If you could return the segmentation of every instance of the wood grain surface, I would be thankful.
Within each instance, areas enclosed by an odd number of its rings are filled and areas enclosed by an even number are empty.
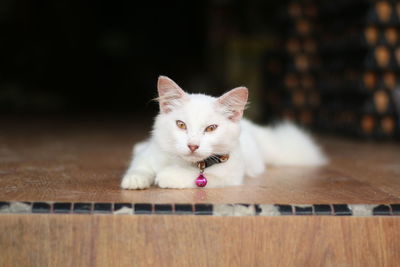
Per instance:
[[[375,267],[380,266],[397,266],[400,261],[400,219],[392,217],[268,217],[156,216],[49,215],[1,215],[0,228],[0,247],[1,251],[0,266],[174,266],[341,266]]]
[[[358,141],[324,137],[319,138],[320,142],[332,161],[328,166],[321,168],[283,167],[270,167],[266,173],[254,179],[246,179],[244,185],[217,189],[187,189],[179,190],[152,188],[138,191],[120,190],[119,185],[121,176],[129,163],[132,146],[135,142],[145,139],[150,129],[148,123],[142,123],[137,120],[121,121],[102,120],[98,118],[80,122],[47,120],[37,121],[2,121],[0,129],[0,200],[41,201],[100,201],[123,202],[180,203],[288,203],[299,204],[322,203],[346,203],[351,204],[366,203],[391,203],[400,202],[400,145],[395,143],[369,143]]]

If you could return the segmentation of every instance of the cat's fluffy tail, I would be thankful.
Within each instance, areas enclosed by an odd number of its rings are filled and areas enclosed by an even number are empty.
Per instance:
[[[292,123],[288,122],[284,122],[272,127],[263,127],[253,124],[253,132],[262,151],[266,163],[274,165],[292,165],[296,166],[300,165],[307,166],[318,166],[326,164],[328,161],[326,157],[318,146],[313,140],[309,134]]]

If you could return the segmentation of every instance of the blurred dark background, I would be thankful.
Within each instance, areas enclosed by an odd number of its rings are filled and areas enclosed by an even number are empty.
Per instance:
[[[179,3],[150,1],[139,6],[135,1],[99,1],[91,3],[84,1],[5,1],[0,2],[2,36],[1,49],[0,98],[1,110],[8,113],[87,112],[103,112],[107,113],[130,112],[146,112],[145,104],[155,96],[155,82],[159,74],[169,75],[185,85],[195,76],[206,72],[207,23],[206,2],[199,2],[188,5],[183,1]]]
[[[169,76],[189,92],[200,92],[217,95],[238,85],[247,85],[250,89],[252,104],[246,115],[260,122],[271,122],[285,118],[294,120],[306,127],[325,132],[372,138],[397,138],[399,131],[398,119],[400,96],[398,85],[400,64],[399,32],[400,26],[400,5],[398,1],[380,0],[329,1],[325,0],[265,1],[257,0],[151,1],[138,4],[134,1],[53,1],[1,0],[0,5],[0,25],[2,40],[0,44],[0,112],[3,117],[44,116],[66,117],[72,115],[76,117],[98,114],[116,118],[121,117],[154,116],[158,106],[150,100],[156,96],[156,80],[160,74]]]

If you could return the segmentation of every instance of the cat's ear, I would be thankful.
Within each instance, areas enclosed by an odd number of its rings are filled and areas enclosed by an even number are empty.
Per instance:
[[[171,79],[165,76],[159,76],[157,85],[158,91],[158,97],[157,99],[159,103],[161,113],[166,113],[171,112],[173,108],[182,104],[188,97],[186,93]]]
[[[248,98],[248,89],[245,87],[238,87],[229,91],[217,99],[218,104],[222,109],[223,113],[231,120],[236,122],[240,120],[243,116],[243,112],[246,106]]]

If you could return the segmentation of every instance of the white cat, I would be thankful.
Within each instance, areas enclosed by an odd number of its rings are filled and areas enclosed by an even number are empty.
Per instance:
[[[135,145],[133,152],[134,156],[129,168],[122,180],[121,187],[125,189],[143,189],[155,184],[162,188],[191,188],[196,187],[196,179],[199,175],[200,171],[197,163],[214,155],[228,155],[229,159],[224,162],[210,166],[204,169],[204,175],[207,180],[207,187],[217,187],[237,185],[242,185],[244,175],[254,177],[264,172],[266,164],[279,165],[303,165],[316,166],[324,164],[327,160],[318,147],[307,134],[292,124],[284,123],[274,128],[262,127],[242,118],[248,97],[248,90],[244,87],[235,88],[218,98],[200,94],[186,94],[173,80],[161,75],[158,80],[158,86],[160,113],[155,120],[151,138],[147,141]]]

